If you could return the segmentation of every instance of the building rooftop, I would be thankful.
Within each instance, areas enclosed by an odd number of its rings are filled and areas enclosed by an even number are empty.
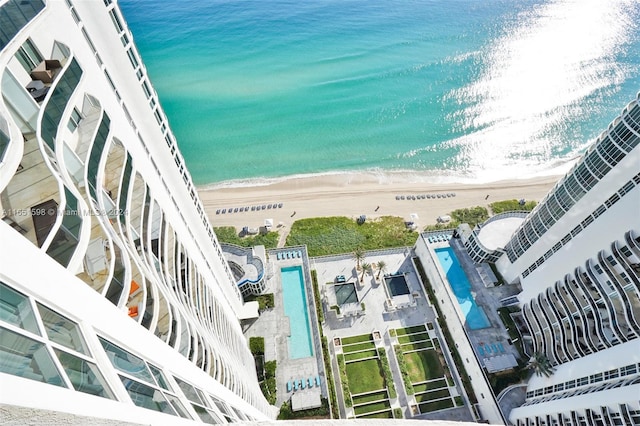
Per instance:
[[[508,242],[513,234],[523,221],[523,217],[507,217],[492,221],[482,226],[478,234],[478,239],[487,249],[492,250],[504,247]]]

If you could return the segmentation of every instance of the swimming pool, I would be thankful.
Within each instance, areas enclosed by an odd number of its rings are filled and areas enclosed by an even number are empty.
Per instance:
[[[466,319],[466,325],[471,329],[475,330],[490,327],[491,325],[483,309],[477,305],[471,293],[471,285],[468,280],[455,255],[451,247],[435,249],[435,252],[442,267],[445,273],[450,286],[454,293]]]
[[[285,315],[289,317],[290,329],[290,335],[288,339],[289,359],[295,359],[309,357],[313,356],[313,347],[309,319],[304,281],[301,266],[294,266],[296,267],[281,268],[281,277]]]

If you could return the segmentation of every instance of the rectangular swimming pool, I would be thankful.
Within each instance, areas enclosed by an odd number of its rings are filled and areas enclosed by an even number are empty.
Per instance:
[[[466,325],[471,329],[475,330],[490,327],[491,324],[482,308],[478,306],[471,292],[471,285],[468,280],[466,275],[454,253],[451,247],[435,249],[435,252],[442,267],[446,275],[447,280],[456,297],[459,304],[466,319]]]
[[[289,317],[290,329],[290,335],[288,339],[289,358],[292,359],[304,358],[313,356],[313,347],[312,338],[309,321],[309,317],[304,280],[301,266],[281,268],[281,277],[285,316]]]

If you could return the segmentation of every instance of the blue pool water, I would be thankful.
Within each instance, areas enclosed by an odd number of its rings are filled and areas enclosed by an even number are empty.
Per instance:
[[[282,284],[285,315],[289,317],[290,323],[290,335],[288,339],[289,359],[295,359],[309,357],[313,356],[313,348],[311,332],[309,324],[309,318],[303,277],[301,266],[281,268],[281,278]]]
[[[487,318],[485,313],[482,308],[477,305],[471,293],[471,286],[452,249],[448,247],[446,248],[440,248],[435,250],[438,259],[446,275],[448,281],[466,318],[466,323],[469,328],[475,330],[490,327],[491,325]]]

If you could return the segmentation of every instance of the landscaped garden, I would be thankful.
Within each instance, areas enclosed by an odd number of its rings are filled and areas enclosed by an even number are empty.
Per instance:
[[[414,395],[419,414],[455,407],[457,405],[462,405],[461,399],[456,397],[456,393],[450,392],[455,389],[448,367],[440,350],[440,345],[436,337],[432,339],[424,325],[390,330],[390,335],[397,338],[398,344],[393,346],[403,378],[404,385],[408,395]]]
[[[223,227],[214,227],[214,231],[218,240],[223,243],[232,244],[243,247],[251,247],[259,245],[263,245],[268,249],[277,247],[279,236],[278,232],[272,231],[266,233],[253,236],[240,236],[235,227],[229,226]]]
[[[372,333],[340,339],[343,353],[337,356],[346,407],[353,407],[355,418],[394,418],[390,400],[396,397],[396,393],[384,348],[376,348]]]
[[[357,249],[368,250],[376,250],[394,247],[411,246],[415,243],[418,234],[407,229],[404,220],[400,217],[384,216],[373,220],[367,220],[364,224],[359,224],[353,219],[346,217],[327,217],[303,219],[297,221],[292,224],[286,243],[287,246],[306,245],[309,256],[320,256],[333,254],[350,253]]]

